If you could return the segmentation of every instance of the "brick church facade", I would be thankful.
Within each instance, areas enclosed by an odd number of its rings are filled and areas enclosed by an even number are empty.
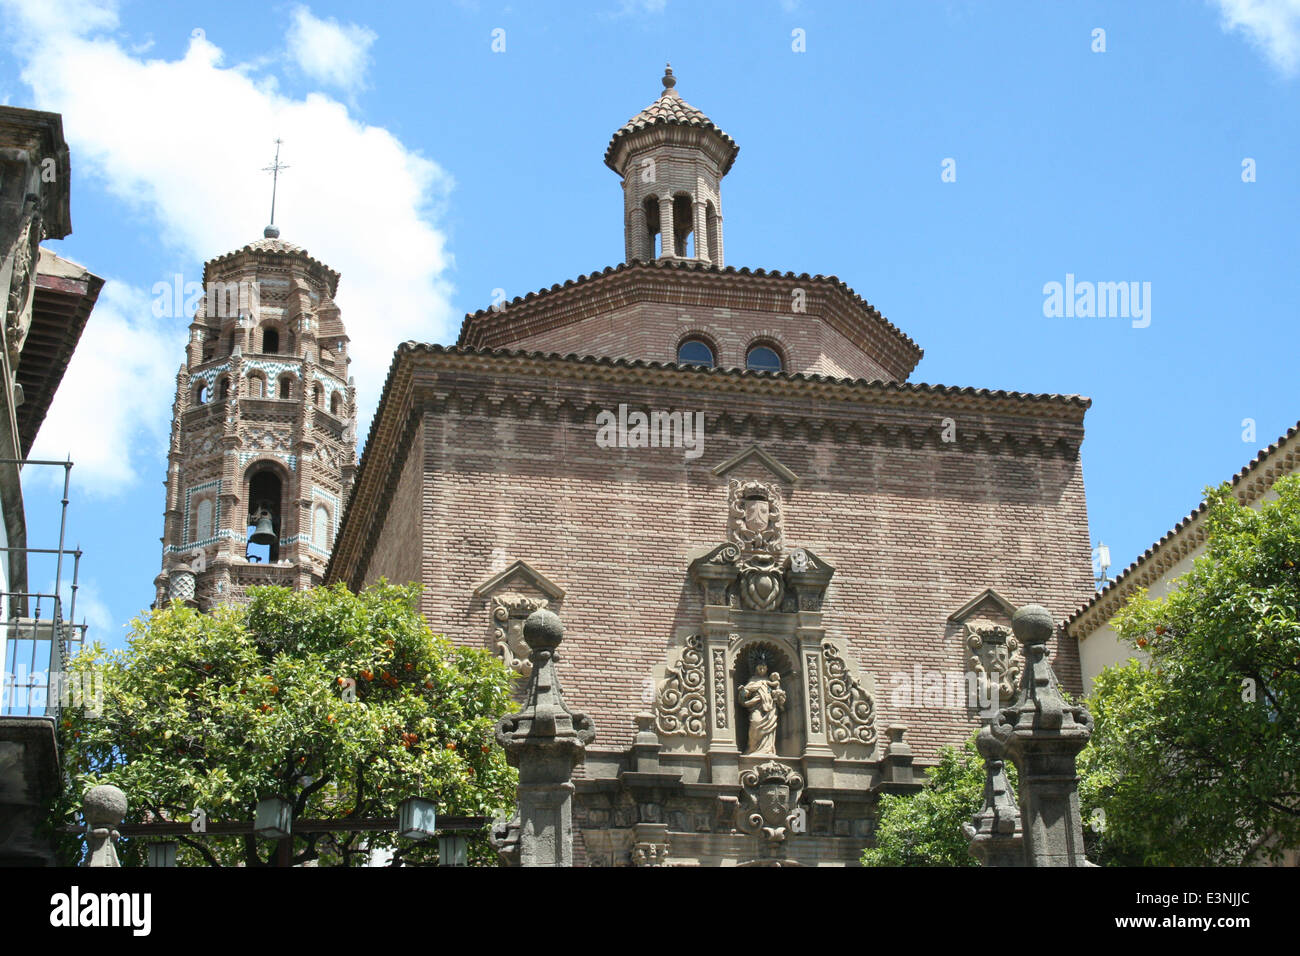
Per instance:
[[[914,772],[979,727],[979,709],[965,688],[1005,702],[1024,658],[1007,626],[1015,606],[1041,602],[1060,620],[1093,593],[1080,448],[1088,399],[907,382],[922,353],[915,343],[837,278],[725,266],[721,182],[738,154],[733,140],[678,94],[670,70],[659,98],[615,133],[604,160],[623,180],[626,262],[468,316],[454,347],[405,343],[395,355],[325,579],[360,588],[381,578],[423,583],[422,609],[434,629],[461,643],[494,649],[522,674],[529,668],[521,623],[538,606],[557,611],[568,629],[558,669],[569,706],[593,717],[597,735],[577,776],[574,813],[577,859],[590,865],[738,863],[754,855],[737,813],[745,771],[775,759],[803,777],[806,826],[788,844],[789,858],[807,863],[851,864],[869,841],[877,796],[916,787]],[[1075,643],[1053,638],[1053,665],[1068,691],[1081,691]],[[220,460],[222,479],[244,480],[230,455]],[[169,501],[169,523],[180,521],[180,500]]]

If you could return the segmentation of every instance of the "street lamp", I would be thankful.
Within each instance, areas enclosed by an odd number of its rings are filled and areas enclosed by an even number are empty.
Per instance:
[[[450,831],[439,836],[439,849],[438,866],[467,866],[467,839],[463,832],[457,831]]]
[[[434,834],[436,827],[436,810],[433,802],[419,797],[411,797],[402,801],[399,808],[398,832],[401,837],[417,841],[423,841]]]
[[[146,849],[148,867],[175,867],[178,847],[177,843],[173,841],[152,841],[147,844]]]
[[[258,801],[255,814],[254,832],[257,836],[267,839],[287,839],[292,833],[292,806],[288,801],[280,797],[269,797]]]

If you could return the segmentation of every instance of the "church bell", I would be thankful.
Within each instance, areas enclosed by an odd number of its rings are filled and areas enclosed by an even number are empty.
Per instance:
[[[263,508],[257,513],[254,533],[249,537],[249,542],[253,544],[260,544],[271,545],[278,542],[278,537],[275,532],[273,516],[269,509]]]

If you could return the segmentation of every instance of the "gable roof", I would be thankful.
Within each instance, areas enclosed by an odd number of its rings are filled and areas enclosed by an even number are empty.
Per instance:
[[[1207,540],[1208,534],[1203,522],[1209,504],[1203,499],[1200,504],[1065,620],[1067,630],[1077,639],[1082,640],[1110,619],[1140,587],[1148,587]],[[1234,493],[1243,504],[1254,504],[1270,489],[1277,478],[1300,468],[1300,421],[1230,478]]]

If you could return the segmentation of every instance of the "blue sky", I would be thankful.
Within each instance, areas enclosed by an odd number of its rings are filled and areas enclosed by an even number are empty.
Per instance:
[[[72,236],[50,246],[109,280],[38,442],[38,454],[75,459],[70,539],[85,548],[82,601],[98,639],[120,645],[128,619],[151,601],[159,564],[167,429],[188,316],[153,316],[153,283],[200,280],[203,261],[260,236],[267,214],[272,139],[285,139],[278,219],[285,237],[337,269],[366,427],[395,344],[407,338],[451,343],[464,313],[489,305],[497,287],[512,297],[621,261],[622,193],[601,157],[613,131],[659,94],[663,61],[671,58],[681,94],[735,138],[742,150],[723,186],[728,264],[839,276],[927,350],[912,381],[1090,395],[1083,460],[1093,540],[1109,544],[1117,572],[1196,505],[1204,485],[1224,480],[1300,418],[1293,390],[1300,291],[1300,0],[1231,0],[1143,3],[704,3],[595,0],[591,3],[185,4],[0,0],[0,102],[61,112],[72,151]],[[1150,283],[1150,320],[1045,317],[1043,286],[1070,274],[1078,281]],[[26,496],[34,545],[57,534],[58,488],[29,473]],[[955,160],[956,182],[941,180],[945,159]],[[1257,180],[1243,183],[1244,160],[1253,159]],[[504,30],[505,51],[492,51],[495,29]]]

